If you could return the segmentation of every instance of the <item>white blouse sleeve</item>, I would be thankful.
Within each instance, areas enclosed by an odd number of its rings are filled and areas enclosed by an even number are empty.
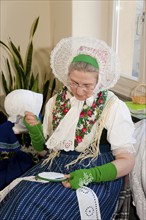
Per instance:
[[[136,141],[133,135],[134,135],[134,131],[135,127],[133,122],[128,108],[125,103],[117,98],[117,99],[111,108],[108,119],[105,125],[105,127],[107,130],[107,139],[111,145],[111,149],[113,152],[113,154],[117,154],[121,152],[121,151],[125,151],[125,150],[131,153],[134,153],[135,151],[134,147],[133,145]]]

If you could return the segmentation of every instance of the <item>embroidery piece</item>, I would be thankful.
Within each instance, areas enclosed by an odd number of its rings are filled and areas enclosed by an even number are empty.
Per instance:
[[[91,216],[93,216],[94,212],[94,208],[92,206],[88,206],[90,207],[87,207],[85,211],[86,215],[90,217]]]
[[[91,173],[90,174],[84,173],[83,174],[83,178],[80,178],[79,181],[79,186],[81,187],[86,186],[93,181],[94,178],[93,177]]]
[[[91,132],[91,130],[93,126],[96,122],[97,120],[100,116],[102,112],[106,101],[107,95],[108,93],[106,89],[105,91],[101,91],[98,95],[97,99],[93,102],[92,106],[88,106],[86,103],[86,100],[83,106],[83,109],[80,114],[79,120],[77,126],[76,132],[75,147],[83,140],[84,136]]]
[[[59,90],[58,94],[57,95],[55,105],[55,109],[53,111],[53,130],[55,130],[59,124],[59,123],[63,117],[64,117],[71,107],[71,105],[68,98],[67,100],[66,98],[67,92],[67,88],[65,87],[63,87],[63,90]]]
[[[76,190],[77,197],[78,201],[79,207],[80,212],[81,220],[97,220],[101,220],[101,216],[100,211],[99,202],[97,197],[93,190],[85,186],[82,187]]]

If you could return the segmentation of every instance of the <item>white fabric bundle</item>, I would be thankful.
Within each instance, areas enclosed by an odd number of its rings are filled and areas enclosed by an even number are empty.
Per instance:
[[[26,129],[23,124],[22,121],[22,119],[24,116],[25,111],[29,111],[38,116],[41,110],[41,109],[43,102],[43,95],[39,93],[34,92],[29,90],[22,89],[18,89],[11,92],[6,96],[4,103],[5,111],[7,112],[8,116],[8,121],[10,121],[13,123],[15,123],[15,125],[13,128],[13,129],[15,133],[19,133],[25,131],[26,131]]]

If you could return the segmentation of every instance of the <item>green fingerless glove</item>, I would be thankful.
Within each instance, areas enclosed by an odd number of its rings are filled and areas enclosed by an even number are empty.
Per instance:
[[[45,140],[43,132],[43,128],[41,122],[38,124],[34,126],[29,125],[25,120],[25,118],[24,116],[23,122],[27,129],[28,129],[32,144],[32,146],[33,146],[35,150],[39,151],[43,151],[45,146]],[[37,120],[39,121],[38,117]]]
[[[112,163],[108,163],[100,166],[97,166],[93,168],[85,169],[76,170],[76,171],[70,173],[70,177],[69,182],[71,186],[72,189],[77,189],[85,185],[85,186],[92,182],[102,182],[111,181],[115,179],[117,175],[117,170],[114,164]]]

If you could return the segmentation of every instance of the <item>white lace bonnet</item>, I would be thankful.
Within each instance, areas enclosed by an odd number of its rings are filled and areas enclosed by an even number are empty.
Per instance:
[[[118,58],[115,52],[104,42],[100,40],[94,38],[84,37],[68,37],[70,38],[65,38],[60,41],[55,47],[51,53],[51,57],[50,61],[52,70],[54,75],[66,86],[67,86],[68,74],[68,69],[74,57],[75,57],[80,54],[90,55],[88,56],[94,57],[99,65],[99,76],[98,87],[99,91],[111,88],[115,85],[119,78],[120,77],[119,64]]]

